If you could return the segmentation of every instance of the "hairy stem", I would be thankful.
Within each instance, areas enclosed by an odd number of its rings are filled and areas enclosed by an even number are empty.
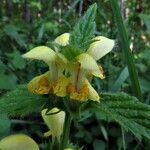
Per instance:
[[[64,125],[63,134],[61,140],[60,146],[59,150],[64,150],[67,146],[69,138],[70,131],[71,121],[72,123],[72,118],[70,114],[68,113],[70,112],[66,112],[65,121]]]

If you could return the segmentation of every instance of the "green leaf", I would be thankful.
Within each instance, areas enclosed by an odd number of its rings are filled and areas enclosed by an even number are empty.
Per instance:
[[[150,54],[150,48],[148,48],[146,49],[139,54],[139,57],[146,60],[150,60],[150,56],[149,58]]]
[[[8,114],[6,115],[14,117],[20,116],[24,116],[29,114],[33,112],[40,111],[45,103],[46,103],[46,99],[41,96],[29,93],[26,87],[27,86],[20,86],[14,90],[9,92],[0,99],[0,114]]]
[[[0,60],[0,72],[3,73],[5,72],[6,67],[4,63]]]
[[[143,78],[139,78],[139,79],[141,86],[142,90],[145,92],[149,92],[150,90],[150,81]]]
[[[97,7],[96,3],[92,5],[91,5],[88,10],[87,10],[83,16],[75,26],[73,32],[71,32],[71,35],[69,43],[74,47],[78,49],[80,49],[84,51],[86,50],[89,45],[90,44],[87,44],[94,36],[96,24],[95,26],[95,19]]]
[[[69,10],[65,12],[63,19],[66,20],[66,19],[75,8],[76,6],[81,0],[75,0],[71,5],[69,8]]]
[[[39,30],[38,36],[37,39],[39,41],[41,41],[43,37],[45,28],[44,24],[42,24]]]
[[[147,31],[150,35],[150,15],[144,14],[140,14],[139,16],[144,22],[147,28]]]
[[[17,82],[17,78],[15,74],[7,68],[9,67],[1,61],[0,62],[0,89],[8,89],[6,90],[10,89],[14,89],[16,86]]]
[[[110,94],[112,93],[104,93],[100,95],[102,99],[100,104],[92,103],[93,110],[101,114],[104,114],[106,117],[106,119],[113,120],[120,124],[126,131],[131,131],[136,137],[140,139],[143,137],[150,139],[150,106],[142,103],[138,101],[135,97],[130,96],[124,93]]]
[[[22,69],[25,68],[26,62],[25,64],[25,59],[22,58],[20,52],[16,50],[15,50],[11,53],[6,54],[11,58],[10,60],[14,66],[14,67],[18,69]]]
[[[74,47],[70,45],[68,45],[66,46],[61,48],[61,52],[68,60],[72,60],[73,59],[80,54],[81,54],[81,51],[78,49],[77,49]]]
[[[122,71],[119,76],[115,82],[112,86],[110,90],[114,92],[118,91],[121,87],[128,77],[129,76],[128,69],[126,66]]]
[[[18,30],[15,26],[10,24],[11,25],[6,25],[4,29],[4,31],[8,36],[14,40],[21,46],[25,47],[26,45],[25,39],[23,34],[19,34],[18,31]]]
[[[42,6],[40,2],[36,2],[32,1],[31,0],[30,5],[33,9],[34,8],[38,9],[40,12],[42,8]]]
[[[0,138],[8,134],[10,130],[11,121],[10,120],[6,115],[0,114]]]
[[[10,89],[14,89],[16,87],[17,81],[17,77],[12,73],[6,74],[2,72],[0,74],[0,89],[8,89],[6,90]]]

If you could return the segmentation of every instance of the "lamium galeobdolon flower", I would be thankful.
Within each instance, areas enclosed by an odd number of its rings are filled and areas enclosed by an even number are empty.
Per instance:
[[[42,110],[41,114],[44,121],[50,130],[44,134],[46,137],[52,135],[52,140],[54,141],[56,138],[58,142],[59,141],[60,141],[61,134],[63,133],[63,129],[65,117],[65,112],[63,111],[61,111],[57,108],[55,107],[49,111],[46,109]]]
[[[69,60],[61,53],[61,49],[57,47],[53,50],[46,46],[39,46],[34,48],[28,52],[23,55],[24,58],[34,60],[40,60],[45,62],[49,66],[49,70],[43,74],[35,77],[28,83],[28,90],[35,94],[53,94],[60,97],[64,97],[68,95],[71,99],[83,102],[89,100],[91,100],[99,102],[100,98],[98,94],[95,90],[90,83],[93,75],[99,78],[103,79],[105,78],[102,67],[98,65],[97,61],[112,50],[115,44],[114,40],[112,40],[102,36],[98,36],[93,39],[94,42],[90,45],[86,52],[82,53],[75,57],[71,60]],[[41,112],[44,121],[47,125],[50,130],[44,135],[47,136],[51,135],[53,140],[56,139],[60,142],[60,138],[63,131],[64,120],[65,116],[65,112],[61,111],[57,108],[53,108],[47,112],[49,110],[45,109]],[[70,33],[64,33],[55,39],[54,42],[60,46],[60,48],[65,46],[69,44]]]
[[[94,42],[89,46],[89,47],[86,52],[82,53],[77,56],[72,60],[67,60],[64,55],[61,54],[57,48],[56,47],[56,51],[55,51],[48,47],[44,46],[39,46],[35,48],[34,48],[22,56],[25,57],[23,58],[41,60],[45,62],[49,67],[49,71],[32,79],[29,83],[28,86],[29,91],[36,94],[46,94],[50,93],[63,97],[67,95],[69,95],[71,99],[80,101],[84,101],[91,100],[99,102],[100,97],[93,87],[91,86],[90,81],[93,75],[94,76],[103,79],[105,78],[102,67],[97,64],[97,61],[108,53],[112,50],[115,44],[114,40],[112,40],[102,36],[98,36],[93,39]],[[54,42],[61,46],[65,46],[69,44],[70,33],[64,33],[55,39]],[[65,76],[69,72],[69,76]],[[67,73],[63,73],[66,71]]]
[[[70,94],[70,98],[73,99],[81,101],[85,101],[89,99],[95,101],[99,102],[100,97],[93,87],[91,86],[90,81],[91,77],[94,76],[103,79],[105,78],[104,73],[102,67],[98,65],[96,61],[103,57],[105,55],[112,50],[115,44],[114,40],[112,40],[102,36],[98,36],[93,39],[93,41],[94,41],[87,50],[87,51],[83,53],[78,56],[70,63],[71,79],[70,85],[68,87],[68,91]]]

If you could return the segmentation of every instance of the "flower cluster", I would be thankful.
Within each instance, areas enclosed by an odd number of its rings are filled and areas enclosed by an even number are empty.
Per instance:
[[[49,71],[45,72],[45,73],[34,78],[28,83],[28,90],[35,94],[53,94],[59,97],[64,97],[68,95],[71,99],[83,102],[89,100],[91,100],[99,102],[100,98],[98,94],[95,90],[90,83],[93,75],[101,79],[105,78],[102,67],[98,65],[97,61],[105,55],[112,50],[115,44],[114,40],[112,40],[102,36],[98,36],[93,39],[94,42],[90,45],[86,52],[81,53],[77,56],[75,56],[72,60],[68,60],[59,50],[56,46],[55,51],[48,47],[44,46],[39,46],[31,50],[22,56],[25,58],[30,59],[41,60],[45,62],[49,67]],[[65,117],[65,112],[58,109],[55,107],[50,110],[46,109],[42,110],[41,114],[44,121],[50,130],[43,135],[48,136],[52,135],[53,142],[55,139],[60,142],[60,138],[62,134],[63,130],[64,123]],[[20,149],[23,147],[26,149],[39,150],[39,148],[37,144],[34,140],[27,136],[23,134],[15,134],[17,135],[12,135],[5,138],[0,141],[0,149],[9,149],[13,150]],[[69,41],[70,35],[69,33],[65,33],[57,37],[54,41],[55,43],[62,47],[69,45]]]
[[[73,59],[69,60],[61,53],[61,50],[56,47],[55,46],[55,51],[50,48],[46,46],[39,46],[31,50],[23,55],[22,54],[23,58],[34,60],[40,60],[45,62],[49,67],[49,71],[45,72],[45,73],[34,78],[29,82],[28,86],[28,90],[33,93],[38,94],[46,94],[50,93],[55,95],[61,97],[69,96],[70,98],[71,99],[79,101],[84,101],[91,100],[99,102],[100,98],[98,94],[95,90],[91,85],[90,82],[92,78],[92,76],[95,76],[101,79],[105,78],[102,67],[98,65],[97,61],[105,55],[112,50],[115,44],[114,40],[112,40],[102,36],[98,36],[91,40],[93,41],[90,45],[86,52],[80,53],[77,57],[76,55]],[[69,45],[70,34],[69,33],[65,33],[55,38],[54,42],[61,47],[65,47],[65,46]]]

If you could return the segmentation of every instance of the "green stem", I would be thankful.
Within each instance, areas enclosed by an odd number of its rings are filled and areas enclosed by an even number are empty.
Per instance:
[[[70,131],[71,121],[72,123],[72,118],[70,114],[68,113],[70,112],[66,112],[65,121],[64,125],[63,134],[61,140],[60,146],[60,150],[64,150],[67,146],[69,138]]]
[[[121,127],[122,134],[122,138],[123,150],[126,150],[126,146],[125,137],[125,133],[123,127]]]
[[[139,100],[143,100],[141,91],[139,83],[138,76],[135,66],[134,62],[134,58],[133,58],[129,45],[128,37],[127,34],[123,21],[120,11],[118,3],[118,0],[110,0],[110,1],[114,15],[116,19],[116,21],[118,28],[118,33],[119,33],[122,46],[122,47],[126,61],[128,68],[131,81],[132,87],[132,91],[133,89],[134,94]]]

